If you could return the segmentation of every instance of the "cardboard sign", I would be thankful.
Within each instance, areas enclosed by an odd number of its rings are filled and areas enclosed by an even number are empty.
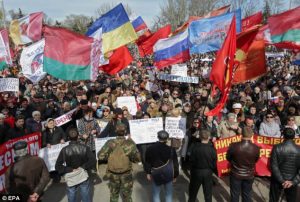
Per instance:
[[[106,138],[95,138],[95,150],[97,160],[98,158],[98,154],[99,152],[107,141],[113,139],[115,139],[115,137],[108,137]]]
[[[177,65],[172,65],[171,72],[172,75],[183,76],[183,77],[187,77],[187,65],[185,64],[175,64]]]
[[[163,123],[162,118],[152,118],[150,119],[145,119],[131,120],[129,121],[131,136],[132,140],[137,144],[153,143],[154,142],[158,141],[157,136],[157,132],[163,130]]]
[[[134,96],[126,96],[122,97],[118,97],[117,100],[117,104],[118,108],[121,108],[125,106],[127,107],[130,114],[135,116],[137,111],[137,106],[136,101]]]
[[[159,74],[158,77],[158,79],[163,80],[176,82],[189,83],[195,83],[195,84],[199,83],[199,78],[197,77],[188,77],[180,76],[169,74]]]
[[[17,78],[0,78],[0,92],[18,92],[19,90],[19,79]]]
[[[186,133],[186,118],[180,117],[166,117],[165,130],[169,133],[170,137],[176,138],[180,138],[180,139],[184,138],[184,137]]]

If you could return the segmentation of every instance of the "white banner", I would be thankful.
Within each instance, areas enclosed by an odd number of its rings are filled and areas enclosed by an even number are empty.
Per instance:
[[[26,78],[27,78],[33,82],[33,83],[37,83],[46,76],[46,72],[43,71],[43,56],[44,52],[45,40],[43,39],[27,47],[23,48],[20,59],[20,64],[22,68],[22,72]]]
[[[283,52],[277,52],[279,53],[273,52],[275,53],[270,52],[266,52],[265,54],[268,58],[271,57],[275,58],[280,57],[284,57],[285,53]]]
[[[98,154],[99,152],[107,141],[113,139],[115,139],[115,137],[108,137],[106,138],[95,138],[95,150],[97,160],[98,158]]]
[[[76,108],[72,110],[63,115],[62,115],[59,117],[55,119],[54,119],[56,126],[61,126],[67,123],[72,120],[72,116],[73,114],[76,110]],[[43,121],[42,123],[42,127],[44,127],[44,126],[46,122],[47,121]]]
[[[170,137],[177,138],[184,138],[184,137],[186,133],[186,118],[182,117],[166,117],[165,130],[169,133]]]
[[[150,119],[145,119],[131,120],[129,121],[131,137],[133,141],[137,144],[153,143],[154,142],[158,141],[157,136],[157,132],[163,130],[163,122],[162,118],[152,118]]]
[[[118,108],[121,108],[125,106],[128,108],[130,114],[135,116],[137,111],[137,106],[136,101],[134,96],[127,96],[123,97],[118,97],[117,100],[117,104]]]
[[[187,77],[187,65],[185,64],[174,64],[176,65],[172,65],[171,72],[172,75],[183,76],[183,77]]]
[[[19,90],[19,79],[17,78],[0,78],[0,92],[10,91],[14,92],[18,92]]]
[[[158,79],[162,80],[171,81],[177,82],[188,83],[195,83],[195,84],[199,83],[199,78],[197,77],[186,77],[174,75],[168,74],[159,74],[158,77]]]
[[[68,145],[69,145],[69,142],[67,142],[64,144],[51,145],[51,146],[49,149],[48,147],[40,149],[39,151],[39,155],[38,156],[43,159],[48,169],[48,171],[55,171],[55,165],[59,154],[62,149]]]

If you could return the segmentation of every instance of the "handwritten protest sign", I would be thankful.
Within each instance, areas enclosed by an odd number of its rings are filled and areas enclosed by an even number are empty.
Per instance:
[[[186,118],[182,117],[166,117],[166,119],[165,130],[169,133],[170,137],[177,138],[184,138],[184,137],[186,133]]]
[[[59,154],[62,149],[68,145],[69,145],[69,142],[64,143],[66,144],[61,144],[53,145],[49,148],[43,148],[40,150],[39,151],[39,157],[43,158],[47,167],[49,171],[55,171],[55,164],[57,160]]]
[[[163,80],[176,82],[189,83],[195,83],[195,84],[199,83],[199,78],[197,77],[187,77],[175,75],[169,74],[159,74],[158,77],[158,79]]]
[[[96,158],[98,158],[98,154],[99,152],[107,141],[113,139],[115,139],[115,137],[109,137],[105,138],[96,138],[95,140],[95,144]]]
[[[18,92],[19,90],[19,79],[17,78],[0,78],[0,92],[9,92],[7,91]]]
[[[187,77],[187,65],[185,64],[175,64],[177,65],[172,65],[171,72],[172,75],[183,76],[183,77]]]
[[[149,119],[145,119],[131,120],[129,121],[131,136],[132,140],[137,144],[142,144],[155,142],[158,140],[157,137],[157,132],[161,130],[163,130],[163,123],[162,118],[153,118]]]
[[[136,115],[137,109],[136,100],[135,102],[135,97],[133,96],[126,96],[122,97],[118,97],[117,100],[117,105],[120,109],[121,108],[125,106],[127,107],[130,114],[132,115]]]
[[[22,140],[22,141],[26,141],[28,145],[28,150],[29,154],[34,155],[38,155],[39,150],[41,147],[41,133],[34,133],[22,137],[13,139],[8,141],[3,144],[0,145],[0,191],[1,193],[4,189],[5,183],[5,172],[14,161],[14,156],[13,148],[12,148],[14,144],[15,143]]]

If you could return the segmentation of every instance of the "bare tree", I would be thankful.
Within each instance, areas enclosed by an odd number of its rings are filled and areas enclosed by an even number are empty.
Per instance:
[[[104,3],[97,9],[96,10],[96,18],[97,18],[108,12],[110,10],[116,6],[118,5],[115,3]],[[133,12],[132,11],[132,10],[128,4],[125,5],[123,4],[126,11],[129,17]]]
[[[275,14],[282,12],[285,7],[284,4],[285,6],[285,0],[265,0],[268,1],[269,7],[270,5],[270,10],[272,15]]]
[[[85,34],[87,30],[88,26],[90,23],[90,17],[83,15],[76,15],[72,14],[68,16],[66,16],[66,19],[62,22],[62,26],[71,29],[76,32],[80,33],[81,34]]]
[[[293,8],[300,6],[300,0],[289,0],[289,7],[290,9]]]
[[[162,26],[167,24],[171,24],[173,28],[174,29],[181,25],[186,19],[188,16],[187,7],[188,5],[186,0],[167,0],[169,1],[165,5],[160,8],[161,9],[160,14],[157,18],[158,20],[155,22],[159,22],[159,26]]]
[[[192,16],[202,16],[207,13],[214,9],[216,5],[219,1],[220,0],[189,0],[189,15]]]

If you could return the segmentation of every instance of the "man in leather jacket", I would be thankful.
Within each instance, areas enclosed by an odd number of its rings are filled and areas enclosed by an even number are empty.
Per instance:
[[[5,174],[5,187],[9,194],[15,194],[22,195],[22,201],[33,202],[40,201],[44,189],[50,180],[48,170],[45,164],[44,160],[36,156],[32,156],[28,154],[27,147],[27,143],[24,141],[20,141],[12,145],[15,153],[15,163],[9,167]]]
[[[89,147],[78,142],[78,133],[76,129],[70,129],[69,133],[69,137],[70,141],[69,145],[63,148],[59,154],[58,158],[55,165],[55,169],[61,174],[64,174],[79,171],[77,170],[81,168],[88,171],[94,167],[96,162],[96,158],[92,151],[91,151]],[[80,190],[81,198],[82,202],[92,202],[90,188],[90,180],[88,179],[74,186],[67,187],[67,194],[69,202],[76,202],[76,193],[79,187]]]
[[[279,199],[283,190],[287,200],[287,202],[296,202],[297,189],[297,185],[300,181],[300,147],[295,144],[293,140],[295,136],[294,130],[290,128],[285,128],[283,132],[284,142],[274,146],[271,155],[271,181],[269,198],[270,198],[269,202],[277,202]]]
[[[256,162],[258,161],[259,157],[260,148],[256,145],[252,143],[253,130],[249,127],[244,127],[242,133],[242,141],[240,142],[232,143],[229,147],[227,154],[227,160],[231,163],[230,182],[230,186],[231,202],[238,202],[242,191],[242,202],[248,202],[252,201],[252,185],[254,180],[255,166]]]

